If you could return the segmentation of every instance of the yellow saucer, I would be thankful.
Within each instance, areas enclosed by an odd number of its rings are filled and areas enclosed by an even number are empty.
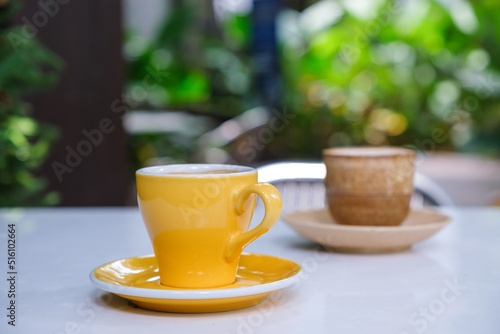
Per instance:
[[[298,279],[297,275],[301,269],[297,263],[286,259],[265,255],[243,253],[241,257],[236,280],[233,284],[221,287],[205,289],[182,289],[160,285],[156,258],[152,255],[128,258],[115,261],[100,266],[91,272],[90,279],[96,287],[128,299],[139,307],[160,311],[187,313],[195,313],[225,311],[248,307],[262,302],[269,294],[295,283]]]

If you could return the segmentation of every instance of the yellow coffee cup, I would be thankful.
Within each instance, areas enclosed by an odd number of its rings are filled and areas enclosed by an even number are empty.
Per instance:
[[[139,207],[157,258],[160,280],[163,285],[181,288],[207,288],[227,285],[235,282],[237,267],[241,253],[246,246],[271,228],[280,217],[282,204],[280,194],[275,187],[269,184],[257,182],[257,170],[250,167],[231,165],[205,164],[184,164],[147,167],[136,171],[137,194]],[[248,230],[253,213],[256,199],[255,194],[260,196],[265,206],[265,215],[261,223],[252,229]]]

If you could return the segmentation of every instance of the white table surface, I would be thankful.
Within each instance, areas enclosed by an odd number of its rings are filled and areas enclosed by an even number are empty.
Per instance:
[[[380,255],[359,255],[328,252],[302,238],[280,220],[270,232],[247,247],[247,251],[285,257],[300,263],[303,269],[299,283],[286,289],[276,298],[270,297],[259,305],[241,310],[204,314],[177,314],[157,312],[132,307],[126,300],[94,288],[88,278],[90,271],[97,266],[116,259],[152,253],[152,249],[137,208],[81,208],[77,209],[0,209],[0,310],[0,333],[206,333],[342,333],[381,333],[385,334],[422,333],[500,333],[500,209],[490,208],[446,209],[453,217],[452,223],[436,235],[405,252]],[[16,328],[7,324],[7,271],[7,224],[16,223],[17,235]]]

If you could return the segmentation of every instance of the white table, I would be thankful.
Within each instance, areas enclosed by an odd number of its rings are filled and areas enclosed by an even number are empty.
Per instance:
[[[381,333],[385,334],[420,333],[500,333],[500,209],[484,208],[447,209],[454,219],[449,226],[430,239],[414,246],[411,251],[381,255],[355,255],[328,252],[302,238],[281,221],[266,235],[248,247],[247,251],[289,258],[303,265],[300,283],[286,289],[279,298],[269,298],[257,306],[235,311],[204,314],[174,314],[150,311],[132,307],[125,299],[94,289],[88,278],[90,271],[97,266],[116,259],[153,253],[137,208],[84,208],[79,209],[52,209],[0,210],[0,310],[0,333],[120,333],[245,333]],[[16,328],[7,324],[9,279],[7,263],[8,224],[16,225]]]

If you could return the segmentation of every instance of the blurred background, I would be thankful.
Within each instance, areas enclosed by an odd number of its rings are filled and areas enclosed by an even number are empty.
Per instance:
[[[257,166],[276,161],[319,161],[324,147],[355,145],[396,145],[413,147],[420,152],[416,169],[436,180],[461,205],[492,205],[500,203],[500,13],[498,1],[432,0],[226,0],[200,1],[190,0],[100,1],[52,0],[26,1],[0,0],[0,206],[108,206],[135,205],[134,170],[147,165],[190,162],[231,163]]]

